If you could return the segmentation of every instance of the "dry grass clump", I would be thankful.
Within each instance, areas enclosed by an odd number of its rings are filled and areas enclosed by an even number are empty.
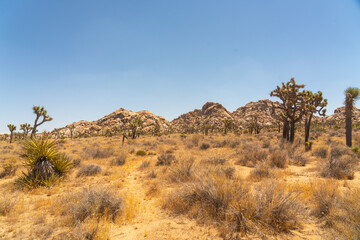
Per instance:
[[[144,156],[148,154],[146,152],[142,150],[138,150],[136,153],[137,156]]]
[[[4,163],[2,166],[3,170],[4,171],[0,172],[0,179],[5,177],[8,176],[14,176],[17,169],[17,166],[15,164],[9,163]]]
[[[327,158],[328,154],[328,148],[325,146],[322,146],[318,147],[318,148],[314,150],[312,155],[318,157],[323,158],[323,159]]]
[[[299,199],[299,194],[294,191],[289,190],[285,184],[273,182],[258,185],[252,188],[245,182],[236,179],[232,180],[224,177],[218,177],[211,175],[205,175],[200,178],[197,178],[195,182],[185,185],[180,191],[174,191],[164,202],[163,207],[169,209],[178,214],[184,214],[196,218],[201,221],[215,223],[222,228],[222,237],[225,239],[235,239],[248,233],[257,234],[260,232],[274,234],[284,232],[288,232],[301,226],[303,207]]]
[[[315,185],[312,194],[311,198],[313,206],[312,211],[313,215],[323,220],[326,226],[333,226],[333,212],[336,211],[336,206],[338,202],[339,197],[339,193],[338,186],[335,182],[331,181],[327,181],[325,182],[321,182]]]
[[[293,165],[301,166],[305,166],[306,164],[309,160],[309,159],[305,153],[301,151],[296,151],[292,157],[290,159],[290,163]]]
[[[193,174],[194,157],[189,157],[189,158],[181,159],[174,168],[169,168],[170,172],[168,176],[171,181],[176,182],[183,182],[188,181],[192,178]]]
[[[254,169],[250,172],[249,179],[252,180],[256,181],[260,181],[265,178],[269,178],[273,176],[273,172],[271,168],[270,167],[267,162],[258,162],[260,163],[256,164]]]
[[[243,166],[254,167],[258,162],[262,162],[266,160],[269,154],[267,150],[263,149],[254,148],[250,149],[246,148],[246,150],[244,149],[240,151],[238,159],[235,163]]]
[[[17,201],[17,198],[8,194],[1,194],[0,199],[0,216],[5,216],[12,210],[15,205]]]
[[[100,166],[95,164],[87,164],[89,165],[85,165],[78,171],[77,176],[78,177],[88,176],[92,176],[97,174],[101,172],[102,170]]]
[[[63,213],[71,217],[73,223],[84,222],[88,218],[94,218],[99,219],[105,217],[114,221],[116,217],[120,216],[123,210],[124,206],[122,197],[117,196],[116,192],[108,188],[100,188],[92,187],[90,188],[85,188],[80,192],[67,195],[63,200],[64,207],[63,208]]]
[[[200,149],[203,150],[208,150],[206,149],[210,148],[210,144],[208,143],[203,143],[200,145]]]
[[[162,152],[158,157],[157,159],[156,166],[169,166],[171,165],[174,160],[175,162],[175,155],[172,154],[167,152]]]
[[[127,156],[127,153],[123,151],[116,157],[116,158],[111,160],[110,164],[116,166],[121,166],[125,164]]]
[[[336,145],[331,148],[330,155],[329,159],[325,161],[322,165],[321,172],[321,176],[326,177],[340,179],[354,179],[354,173],[358,160],[356,156],[352,153],[350,149],[342,145]]]
[[[148,168],[150,165],[150,161],[145,161],[147,160],[143,161],[139,167],[140,171],[141,170]]]
[[[113,155],[114,153],[114,149],[110,148],[104,148],[104,149],[99,147],[95,147],[91,148],[87,147],[85,148],[83,148],[84,153],[87,158],[91,158],[95,159],[100,158],[107,158]]]
[[[211,164],[216,166],[217,165],[224,165],[227,161],[226,159],[219,157],[217,157],[213,156],[215,157],[210,157],[206,159],[204,159],[200,162],[205,163]]]
[[[268,159],[269,161],[270,166],[273,167],[282,168],[286,168],[288,163],[288,155],[287,151],[283,150],[276,150],[272,152],[271,152]]]

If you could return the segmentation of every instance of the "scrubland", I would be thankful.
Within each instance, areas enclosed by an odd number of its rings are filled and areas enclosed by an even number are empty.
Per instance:
[[[72,160],[73,166],[62,180],[50,187],[22,188],[15,183],[26,169],[23,165],[21,142],[11,143],[0,141],[0,239],[7,239],[360,239],[360,194],[359,151],[345,147],[344,130],[330,130],[313,133],[314,141],[311,151],[305,152],[303,138],[299,132],[294,144],[283,143],[281,134],[276,132],[263,133],[256,135],[210,134],[206,136],[199,134],[175,134],[159,136],[143,136],[135,140],[126,141],[123,145],[121,136],[59,139],[59,150]],[[360,131],[354,131],[354,145],[360,145]]]

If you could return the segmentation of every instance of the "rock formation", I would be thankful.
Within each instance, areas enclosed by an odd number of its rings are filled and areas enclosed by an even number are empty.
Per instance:
[[[68,125],[62,128],[54,130],[53,132],[62,136],[68,137],[71,135],[69,126],[74,125],[75,127],[73,133],[74,136],[83,136],[104,135],[108,133],[112,134],[127,131],[130,123],[135,117],[140,116],[143,122],[143,126],[141,130],[146,133],[152,133],[157,128],[161,132],[166,132],[170,130],[170,123],[162,117],[154,114],[148,111],[143,111],[135,112],[127,110],[121,108],[111,113],[98,120],[90,122],[88,121],[79,121]]]

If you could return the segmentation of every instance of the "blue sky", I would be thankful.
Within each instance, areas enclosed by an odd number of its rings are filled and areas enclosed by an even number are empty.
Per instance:
[[[1,0],[0,5],[0,95],[0,132],[7,132],[7,124],[12,123],[18,126],[26,122],[33,124],[34,116],[31,109],[33,105],[44,105],[54,120],[43,125],[39,130],[51,130],[79,120],[96,120],[121,107],[134,111],[147,110],[171,120],[181,114],[202,106],[207,101],[221,102],[230,112],[249,102],[269,98],[269,94],[276,86],[294,77],[297,82],[306,84],[306,88],[314,91],[321,90],[328,99],[328,113],[332,113],[335,108],[342,106],[344,97],[343,90],[350,86],[360,87],[360,3],[354,0],[248,0],[224,1],[202,0],[160,1],[120,0],[116,1],[68,0],[57,1],[39,0]]]

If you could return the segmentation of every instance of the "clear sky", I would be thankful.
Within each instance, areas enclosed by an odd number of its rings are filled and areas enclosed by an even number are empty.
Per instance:
[[[34,116],[31,109],[33,105],[44,105],[54,120],[43,125],[39,130],[51,130],[79,120],[96,120],[121,107],[134,111],[147,110],[171,120],[186,112],[201,107],[207,100],[222,103],[230,112],[249,102],[269,98],[269,94],[276,86],[294,77],[297,82],[306,84],[306,88],[314,91],[321,90],[328,99],[328,114],[343,104],[343,90],[350,86],[360,87],[360,2],[355,0],[230,0],[226,1],[212,0],[141,0],[116,0],[111,1],[73,0],[50,1],[46,0],[0,0],[0,132],[7,132],[7,124],[12,123],[16,125],[27,122],[33,124]]]

